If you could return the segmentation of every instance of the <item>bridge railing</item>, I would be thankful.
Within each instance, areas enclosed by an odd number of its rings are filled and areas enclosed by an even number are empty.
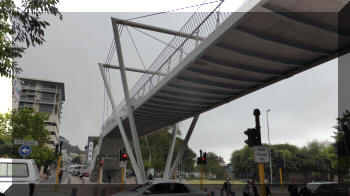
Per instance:
[[[130,96],[134,102],[145,96],[162,80],[188,55],[204,40],[220,25],[231,15],[231,12],[220,12],[219,10],[221,5],[221,1],[211,12],[195,12],[187,21],[179,31],[179,32],[190,35],[187,37],[175,36],[158,56],[149,68],[148,70],[157,73],[159,74],[143,74],[130,91]],[[118,104],[117,108],[120,116],[125,116],[127,113],[125,98]],[[109,125],[113,123],[114,119],[114,115],[110,115],[108,119],[104,123],[102,127],[102,131],[109,129]],[[188,38],[191,36],[197,37],[198,39]]]

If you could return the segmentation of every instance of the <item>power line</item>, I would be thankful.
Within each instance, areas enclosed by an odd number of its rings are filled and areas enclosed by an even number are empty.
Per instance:
[[[204,5],[210,4],[218,2],[221,2],[225,0],[215,0],[217,1],[213,1],[205,3],[205,2],[200,4],[184,7],[171,10],[162,12],[152,13],[154,14],[149,14],[137,17],[127,19],[124,21],[128,21],[142,18],[158,15],[167,13],[171,12],[178,11],[190,8],[197,7]]]

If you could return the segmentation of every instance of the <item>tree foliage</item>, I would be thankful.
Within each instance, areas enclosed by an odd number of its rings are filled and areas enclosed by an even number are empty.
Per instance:
[[[71,163],[76,164],[81,164],[82,163],[81,159],[83,158],[79,155],[75,156],[71,161]]]
[[[167,127],[159,130],[159,131],[150,134],[140,139],[140,146],[142,154],[143,160],[147,163],[148,167],[152,166],[155,170],[159,172],[164,170],[165,164],[166,163],[170,145],[173,135],[169,131],[171,127]],[[190,172],[194,170],[194,166],[196,154],[191,149],[187,147],[185,151],[184,156],[182,160],[183,166],[185,172]],[[183,142],[182,138],[177,137],[174,149],[173,157],[172,158],[172,162],[174,162],[176,156]]]
[[[311,178],[311,173],[317,173],[320,178],[327,178],[329,173],[332,181],[336,173],[337,169],[337,156],[335,153],[335,148],[333,144],[329,142],[322,142],[315,140],[313,140],[303,147],[300,148],[290,144],[281,144],[271,145],[271,157],[273,169],[273,174],[279,174],[279,168],[282,168],[284,172],[284,176],[288,177],[289,174],[304,174],[306,179]],[[241,178],[257,178],[257,170],[256,165],[254,162],[254,149],[246,146],[244,148],[233,152],[231,158],[231,164],[234,170],[235,175]],[[269,171],[269,164],[265,164],[267,174]]]
[[[45,41],[44,37],[45,33],[44,31],[49,24],[47,21],[41,19],[43,14],[50,14],[58,17],[62,20],[62,15],[56,7],[59,1],[60,0],[22,0],[20,6],[16,6],[13,0],[0,0],[0,5],[0,76],[12,77],[20,72],[22,70],[18,67],[18,63],[14,59],[22,57],[23,54],[26,48],[30,46],[42,45]],[[20,43],[26,43],[25,47]]]
[[[221,165],[221,162],[223,162],[223,158],[219,156],[212,152],[208,152],[207,154],[206,161],[207,161],[206,165],[203,166],[203,171],[204,173],[207,177],[208,179],[211,175],[215,175],[216,177],[216,179],[223,179],[227,176],[224,175],[226,174],[225,167]],[[199,167],[198,165],[197,167]]]
[[[45,113],[36,112],[31,109],[24,109],[20,110],[13,110],[12,112],[4,114],[0,114],[0,143],[2,143],[0,150],[0,156],[16,158],[20,158],[18,151],[20,145],[14,145],[12,140],[19,139],[30,140],[34,140],[38,141],[38,146],[32,146],[32,154],[27,158],[33,158],[38,165],[46,165],[52,163],[54,160],[54,154],[52,150],[45,145],[49,140],[49,134],[45,127],[45,121],[49,119],[49,115]]]

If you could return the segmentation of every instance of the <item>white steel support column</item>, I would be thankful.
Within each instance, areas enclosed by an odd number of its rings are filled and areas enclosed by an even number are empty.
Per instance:
[[[170,146],[168,154],[167,159],[166,165],[163,173],[164,175],[163,174],[163,179],[169,179],[170,174],[169,173],[171,165],[173,153],[176,141],[176,137],[179,129],[179,125],[177,124],[175,124],[173,130],[173,136]]]
[[[178,153],[177,152],[177,156],[169,173],[169,176],[173,175],[180,161],[181,161],[185,151],[187,147],[188,142],[192,134],[199,117],[199,114],[196,114],[193,119],[189,129],[187,133],[184,141]]]
[[[126,134],[122,123],[118,114],[117,108],[109,85],[108,84],[106,75],[102,64],[99,64],[99,66],[104,83],[105,87],[107,91],[108,96],[111,103],[114,117],[115,118],[117,119],[118,126],[126,149],[128,154],[135,173],[137,182],[138,184],[142,184],[144,182],[142,178],[141,173],[136,161],[130,144]]]
[[[138,165],[143,181],[147,180],[146,179],[143,161],[139,143],[139,140],[136,128],[136,126],[133,113],[133,109],[131,104],[129,90],[126,75],[124,62],[120,40],[119,30],[118,28],[118,24],[112,21],[112,24],[113,28],[116,47],[120,69],[120,72],[125,96],[125,100],[127,108],[129,120],[132,136],[135,151]]]

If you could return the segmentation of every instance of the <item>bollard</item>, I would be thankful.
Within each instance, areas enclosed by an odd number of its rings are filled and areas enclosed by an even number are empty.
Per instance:
[[[72,188],[71,196],[77,196],[77,188]]]
[[[210,194],[210,196],[215,196],[215,192],[213,191],[211,191]]]
[[[99,187],[95,186],[93,188],[93,196],[97,196],[97,193],[98,189],[97,188]]]
[[[104,187],[101,191],[101,196],[105,196],[105,190]]]

